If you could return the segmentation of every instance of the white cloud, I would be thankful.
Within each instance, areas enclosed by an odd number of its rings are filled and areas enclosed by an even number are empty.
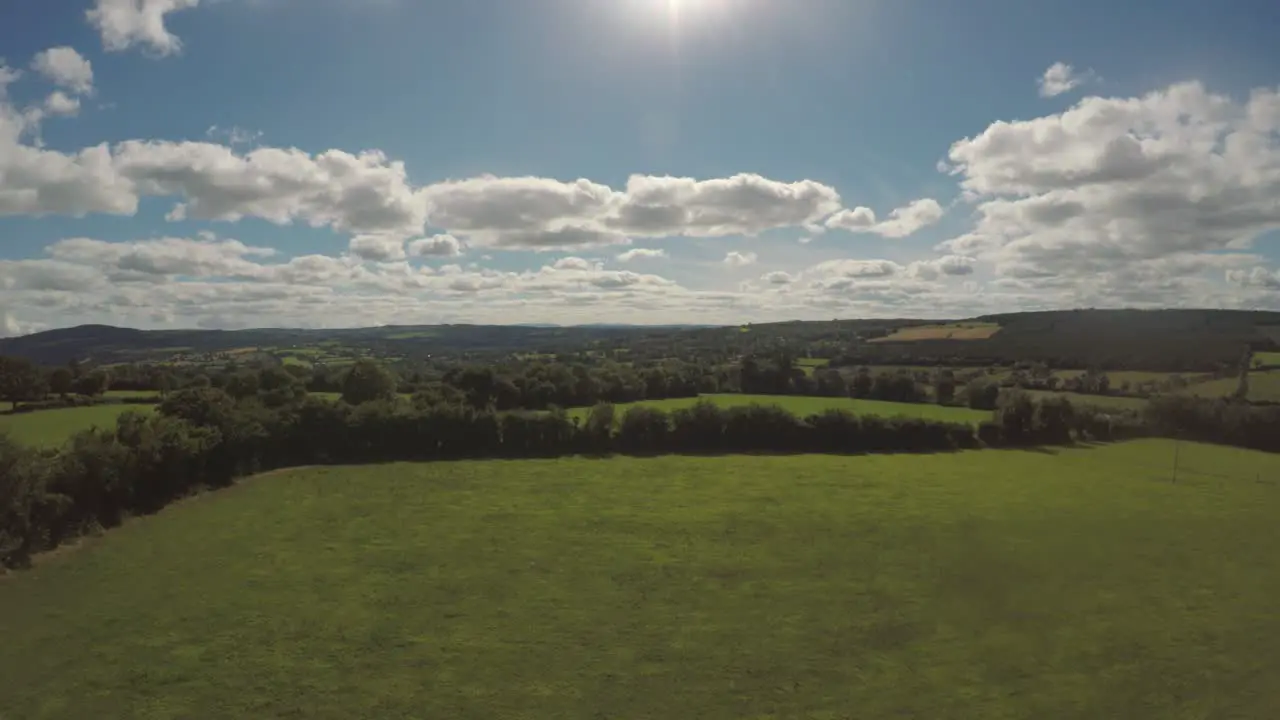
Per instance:
[[[76,94],[92,94],[94,77],[91,63],[71,47],[62,46],[47,49],[34,56],[31,65],[32,69],[60,87]]]
[[[805,274],[810,276],[814,275],[821,276],[847,278],[876,278],[894,275],[903,271],[904,267],[894,261],[879,259],[872,260],[850,259],[835,259],[821,262],[806,270]]]
[[[584,179],[568,182],[536,177],[482,177],[434,184],[423,189],[431,224],[479,245],[511,248],[556,249],[626,244],[634,237],[754,235],[767,230],[814,223],[840,208],[839,196],[833,188],[808,180],[786,184],[747,173],[731,177],[699,181],[689,178],[631,176],[624,192]]]
[[[463,253],[462,243],[456,238],[447,234],[438,234],[428,238],[421,238],[410,241],[408,245],[409,255],[417,257],[456,257]]]
[[[0,97],[0,216],[20,214],[30,215],[59,214],[79,216],[92,212],[132,215],[136,212],[138,199],[132,183],[115,172],[110,151],[105,144],[83,149],[74,153],[63,153],[25,144],[20,139],[30,128],[32,117],[19,112]]]
[[[846,230],[852,232],[869,232],[890,238],[900,238],[908,236],[923,228],[935,223],[943,216],[943,209],[936,200],[929,198],[916,199],[904,207],[894,209],[886,220],[878,222],[875,213],[870,208],[862,207],[841,210],[827,218],[825,225],[829,228]]]
[[[127,273],[150,276],[228,277],[252,278],[261,276],[263,267],[250,259],[275,256],[274,249],[248,246],[236,240],[172,238],[127,242],[109,242],[88,238],[72,238],[56,242],[47,248],[47,252],[58,261],[85,266],[110,273]]]
[[[399,234],[405,238],[420,233],[425,219],[425,204],[408,182],[404,165],[374,150],[355,155],[334,149],[313,156],[301,150],[264,147],[240,155],[227,146],[200,142],[126,141],[115,148],[115,167],[122,177],[134,182],[141,194],[180,197],[186,201],[175,207],[170,217],[230,221],[254,216],[280,225],[300,221],[315,227],[329,226],[339,231],[357,234]]]
[[[676,235],[711,237],[734,235],[755,235],[767,230],[815,223],[840,208],[840,196],[833,188],[811,180],[788,183],[771,180],[755,174],[739,174],[728,178],[699,181],[691,178],[662,177],[634,175],[629,179],[621,203],[606,221],[608,225],[633,236],[658,237]]]
[[[1280,271],[1266,269],[1262,267],[1254,267],[1249,270],[1226,270],[1226,277],[1227,281],[1241,286],[1274,289],[1280,288]]]
[[[732,267],[743,267],[757,263],[758,258],[757,254],[753,252],[747,252],[729,251],[722,262]]]
[[[581,270],[586,271],[599,269],[600,265],[582,258],[569,256],[555,261],[551,267],[558,270]]]
[[[937,259],[911,262],[906,268],[907,274],[924,280],[935,280],[942,276],[961,276],[973,274],[975,268],[976,260],[970,257],[957,255],[948,255]]]
[[[401,260],[406,258],[404,238],[380,235],[359,235],[349,240],[349,250],[351,254],[364,260],[380,262],[387,262]]]
[[[829,217],[826,221],[826,227],[855,231],[867,231],[876,225],[876,217],[874,211],[866,207],[860,206],[852,209],[843,209]]]
[[[771,271],[760,278],[765,282],[772,285],[786,285],[795,282],[797,278],[789,273],[782,271]]]
[[[264,133],[260,131],[250,131],[238,126],[233,126],[229,128],[224,128],[212,124],[206,131],[205,136],[214,139],[225,139],[227,145],[234,147],[242,145],[250,145],[262,138]]]
[[[198,6],[199,0],[95,0],[95,6],[86,12],[86,19],[99,31],[104,47],[109,51],[124,51],[138,44],[159,57],[174,54],[181,50],[182,42],[165,27],[165,18],[167,14]]]
[[[1071,65],[1060,62],[1054,62],[1043,74],[1038,80],[1039,93],[1041,97],[1054,97],[1072,90],[1093,79],[1093,74],[1090,70],[1079,74]]]
[[[661,249],[641,248],[635,248],[624,252],[616,256],[616,261],[625,263],[643,259],[653,259],[668,258],[667,252]]]
[[[977,222],[972,230],[941,245],[944,250],[994,261],[998,272],[1014,277],[1081,277],[1124,270],[1167,276],[1176,266],[1158,263],[1174,258],[1206,268],[1204,254],[1248,249],[1260,234],[1280,227],[1280,97],[1274,89],[1256,89],[1244,103],[1206,91],[1199,83],[1183,83],[1136,98],[1088,97],[1066,112],[1030,120],[992,123],[981,135],[956,142],[950,149],[951,172],[961,177],[961,186],[977,205]]]
[[[80,101],[78,98],[70,97],[61,91],[55,91],[46,98],[44,105],[44,112],[50,115],[61,116],[72,116],[78,114],[80,107]]]

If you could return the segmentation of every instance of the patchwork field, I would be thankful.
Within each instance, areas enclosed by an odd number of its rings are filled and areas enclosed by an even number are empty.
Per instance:
[[[1280,485],[1276,456],[1183,443],[1180,482],[1167,478],[1172,443],[1153,441],[1052,453],[987,451],[935,456],[682,458],[473,462],[295,470],[262,477],[134,521],[0,581],[0,714],[15,718],[434,717],[875,718],[1269,718],[1280,703],[1280,616],[1273,607],[1280,590]]]
[[[923,325],[902,328],[887,336],[870,340],[871,343],[904,342],[924,340],[978,340],[987,339],[1000,330],[1000,326],[994,323],[954,323],[938,325]]]
[[[940,406],[932,404],[899,403],[838,397],[790,396],[737,394],[709,394],[694,398],[676,398],[615,405],[615,412],[620,414],[633,405],[643,405],[657,408],[668,412],[678,408],[691,407],[701,399],[707,399],[722,407],[746,406],[751,404],[778,405],[800,417],[822,412],[832,408],[848,410],[860,415],[899,416],[915,417],[956,422],[976,423],[991,419],[991,412],[971,410],[967,408]],[[569,411],[570,415],[585,418],[591,408],[577,408]]]
[[[0,415],[0,432],[6,433],[17,442],[40,447],[57,447],[75,434],[93,427],[114,428],[117,418],[125,412],[151,413],[155,409],[153,405],[140,404],[105,404],[83,407],[47,410],[11,415]]]

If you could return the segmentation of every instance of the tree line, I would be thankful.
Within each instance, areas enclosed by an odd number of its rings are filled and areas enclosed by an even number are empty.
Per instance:
[[[980,426],[912,418],[861,416],[837,409],[801,418],[775,405],[722,408],[706,400],[669,413],[641,405],[620,412],[610,403],[599,403],[579,419],[562,410],[501,412],[490,406],[478,408],[464,397],[437,403],[388,398],[381,375],[370,382],[353,374],[349,398],[366,393],[360,402],[336,403],[301,394],[275,405],[268,401],[279,388],[262,388],[237,398],[223,388],[193,387],[169,393],[153,416],[126,412],[113,428],[80,432],[57,450],[25,448],[0,436],[0,564],[20,567],[34,554],[83,534],[116,525],[129,515],[150,513],[198,489],[225,487],[237,478],[268,469],[303,465],[585,455],[685,453],[832,453],[943,452],[961,449],[1071,442],[1072,438],[1111,439],[1141,432],[1139,425],[1058,401],[1036,403],[1024,394],[1013,394]]]

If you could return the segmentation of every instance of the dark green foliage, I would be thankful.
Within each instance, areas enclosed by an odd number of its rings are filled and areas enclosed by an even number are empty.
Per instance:
[[[966,388],[966,397],[968,406],[973,409],[986,410],[996,410],[1001,388],[996,383],[984,377],[979,377],[969,382]]]
[[[1000,394],[995,420],[1000,424],[1004,443],[1015,446],[1036,444],[1037,440],[1035,420],[1036,414],[1036,404],[1026,392],[1016,390]]]
[[[51,371],[49,375],[48,382],[50,392],[58,395],[64,397],[72,392],[74,379],[70,369],[63,367],[58,367]]]
[[[1065,444],[1071,442],[1071,429],[1074,424],[1074,409],[1070,401],[1064,398],[1045,398],[1035,404],[1034,417],[1034,433],[1036,441],[1043,444]]]
[[[21,401],[38,399],[42,393],[43,385],[38,368],[29,360],[22,358],[0,356],[0,400],[10,402],[15,409]]]
[[[89,397],[97,396],[103,394],[109,387],[110,380],[107,374],[102,371],[94,371],[83,375],[75,379],[72,384],[72,391],[79,395]]]
[[[645,454],[661,452],[668,449],[669,416],[660,410],[641,405],[629,408],[622,417],[616,438],[617,447],[624,452]]]
[[[342,387],[342,399],[349,404],[354,405],[393,398],[397,390],[396,380],[392,374],[378,362],[368,359],[361,359],[354,363],[344,376]]]

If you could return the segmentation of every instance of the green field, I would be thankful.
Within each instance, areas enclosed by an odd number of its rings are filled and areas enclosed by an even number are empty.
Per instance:
[[[1280,652],[1279,457],[1183,443],[1180,482],[1169,482],[1171,442],[1145,441],[1062,453],[988,451],[926,456],[829,456],[500,461],[296,470],[272,475],[178,505],[52,555],[0,582],[0,715],[15,718],[465,718],[469,717],[624,718],[1270,718],[1280,703]],[[1232,472],[1222,480],[1189,471]]]
[[[1280,366],[1280,352],[1255,352],[1252,357],[1252,362],[1253,366]]]
[[[1248,401],[1259,401],[1280,402],[1280,370],[1255,371],[1249,372],[1249,384]],[[1208,398],[1230,397],[1234,395],[1238,387],[1238,378],[1233,376],[1198,383],[1187,387],[1183,392],[1197,397]]]
[[[109,390],[104,393],[103,397],[110,399],[153,397],[159,402],[159,395],[156,391],[142,390]]]
[[[1119,396],[1107,396],[1067,392],[1031,390],[1026,391],[1033,398],[1037,400],[1052,398],[1065,398],[1075,405],[1084,406],[1091,406],[1105,409],[1142,411],[1147,405],[1148,399],[1142,398]]]
[[[709,394],[700,396],[722,407],[746,406],[753,404],[778,405],[800,417],[818,413],[834,408],[845,409],[860,415],[899,416],[917,417],[954,422],[976,423],[991,419],[991,412],[929,404],[899,403],[838,397],[793,396],[736,394]],[[618,404],[615,411],[621,415],[631,406],[642,405],[653,407],[669,412],[675,409],[693,406],[700,398],[672,398],[667,399]],[[577,408],[569,411],[570,416],[585,418],[590,413],[590,408]]]
[[[143,404],[105,404],[84,407],[44,410],[13,415],[0,415],[0,432],[5,432],[16,441],[25,444],[44,447],[57,447],[76,433],[96,426],[102,428],[114,428],[119,415],[131,411],[142,413],[152,413],[155,406]]]

